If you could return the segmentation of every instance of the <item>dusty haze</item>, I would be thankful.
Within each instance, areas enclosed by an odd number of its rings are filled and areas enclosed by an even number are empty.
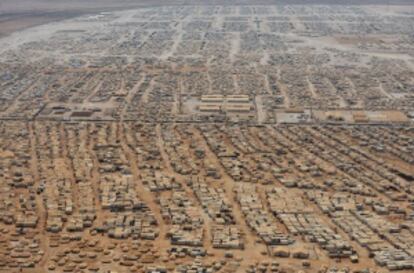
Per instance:
[[[192,5],[196,4],[211,5],[217,5],[238,4],[242,5],[265,4],[339,4],[343,5],[347,4],[364,5],[375,4],[408,5],[414,4],[413,0],[343,0],[259,0],[255,1],[237,0],[222,0],[224,1],[214,0],[209,1],[203,0],[170,0],[168,1],[162,0],[75,0],[71,1],[59,0],[2,0],[0,3],[0,37],[26,28],[51,22],[66,19],[88,13],[112,10],[164,5]]]

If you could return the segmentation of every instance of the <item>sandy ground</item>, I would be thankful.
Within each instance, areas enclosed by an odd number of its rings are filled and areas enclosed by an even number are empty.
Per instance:
[[[4,15],[0,15],[0,37],[5,36],[14,32],[31,27],[48,23],[55,21],[58,21],[78,16],[83,13],[80,11],[70,11],[66,12],[45,12],[23,13],[19,13]]]
[[[27,167],[35,182],[33,190],[39,186],[43,175],[48,186],[44,193],[38,194],[35,198],[40,223],[37,227],[41,241],[40,249],[45,251],[39,268],[45,269],[56,255],[57,251],[76,248],[78,244],[62,245],[57,248],[48,247],[52,236],[44,233],[49,208],[43,203],[43,197],[53,200],[58,178],[64,178],[71,182],[66,195],[69,200],[73,200],[75,214],[79,212],[83,201],[89,197],[94,197],[93,207],[97,215],[95,226],[99,225],[112,214],[103,208],[99,197],[104,175],[99,171],[104,164],[98,160],[99,145],[104,144],[113,145],[120,158],[114,157],[113,162],[120,162],[131,171],[131,176],[134,180],[132,187],[154,215],[158,223],[160,235],[151,243],[163,256],[171,245],[166,235],[171,226],[160,214],[160,206],[157,202],[158,193],[150,192],[145,186],[139,164],[143,162],[153,165],[153,160],[142,157],[137,151],[152,145],[160,153],[161,173],[175,178],[203,216],[205,236],[203,244],[211,256],[206,257],[205,261],[219,261],[226,251],[212,248],[210,227],[213,222],[205,212],[187,181],[190,175],[178,174],[172,164],[191,161],[202,162],[195,157],[196,148],[204,151],[206,160],[197,166],[196,175],[206,176],[206,166],[211,165],[216,168],[221,177],[218,181],[208,181],[210,188],[223,188],[225,197],[232,202],[232,212],[245,241],[246,249],[233,251],[235,257],[241,259],[239,273],[247,269],[250,264],[269,260],[278,261],[284,266],[294,267],[296,272],[303,268],[299,259],[274,259],[263,253],[265,246],[248,226],[240,205],[235,200],[234,188],[251,182],[234,181],[217,152],[213,150],[200,126],[188,125],[165,126],[158,124],[150,129],[135,128],[133,123],[121,119],[121,122],[93,122],[72,124],[56,122],[35,121],[22,124],[29,130],[26,146],[30,154],[30,163]],[[361,174],[375,171],[373,158],[384,156],[365,147],[360,149],[369,155],[365,161],[372,164],[362,164],[358,156],[355,160],[356,148],[352,148],[353,153],[349,154],[340,148],[360,145],[348,132],[339,132],[341,139],[346,145],[335,142],[338,149],[331,142],[338,132],[331,136],[326,133],[327,129],[310,127],[299,131],[286,127],[274,127],[266,125],[261,127],[223,127],[223,133],[212,126],[208,129],[215,132],[213,136],[227,150],[240,153],[241,164],[258,175],[257,192],[262,201],[263,211],[270,214],[264,191],[270,187],[284,187],[282,182],[272,177],[272,167],[290,168],[286,178],[295,178],[321,185],[325,179],[333,178],[330,173],[318,178],[312,178],[309,173],[303,171],[299,168],[307,163],[329,169],[335,170],[337,166],[321,155],[328,153],[344,155],[336,159],[360,166]],[[61,4],[60,9],[72,9],[73,14],[52,10],[51,2],[38,0],[39,4],[35,9],[48,8],[46,12],[23,13],[25,7],[16,5],[13,14],[3,14],[4,35],[37,24],[69,17],[94,11],[93,4],[82,10],[78,0]],[[367,251],[349,238],[344,232],[338,229],[337,233],[351,243],[362,259],[359,264],[352,265],[349,260],[338,260],[328,259],[327,254],[322,248],[303,237],[296,236],[297,243],[291,247],[311,250],[312,268],[303,272],[314,272],[323,265],[348,266],[354,269],[372,268],[377,269],[372,259],[368,259]],[[43,25],[12,34],[9,38],[17,44],[49,37],[58,30],[67,29],[77,30],[82,25],[87,30],[99,27],[100,23],[92,24],[71,21]],[[19,157],[21,139],[15,141],[13,135],[18,136],[24,127],[13,127],[15,121],[8,121],[0,139],[0,157]],[[354,52],[355,39],[342,39],[334,37],[320,38],[306,37],[303,43],[321,50],[336,41],[335,45],[344,51]],[[172,46],[166,47],[159,59],[164,60],[174,56],[183,39],[182,22],[179,26],[180,33],[174,36]],[[398,157],[387,154],[384,160],[390,168],[405,171],[412,171],[411,166]],[[77,168],[85,173],[85,181],[93,190],[89,196],[81,197],[80,185],[74,182],[74,175]],[[336,225],[313,203],[308,200],[302,203],[312,208],[323,224],[333,230],[337,230]],[[140,106],[150,102],[153,89],[164,85],[157,83],[160,77],[154,77],[143,92]],[[143,69],[142,78],[127,92],[125,102],[129,105],[150,71]],[[109,244],[116,241],[103,236],[90,234],[85,230],[81,238],[98,240],[109,251]],[[258,123],[265,121],[266,110],[262,107],[265,97],[257,96],[255,101],[257,109]],[[107,103],[90,102],[100,86],[96,86],[86,98],[84,106],[106,108]],[[237,60],[240,50],[240,38],[231,44],[231,59]],[[275,151],[284,151],[277,158],[277,163],[266,163],[266,155]],[[174,93],[174,115],[179,109],[182,85],[180,90]],[[288,196],[294,198],[303,195],[306,189],[288,189]],[[154,132],[147,140],[129,141],[143,132]],[[285,104],[289,106],[288,86],[280,83],[280,93],[286,97]],[[309,91],[314,97],[322,96],[308,77]],[[29,189],[13,189],[15,204],[19,193],[29,197]],[[103,0],[101,9],[119,9],[112,2]],[[235,90],[241,90],[239,75],[231,75]],[[116,22],[127,22],[132,18],[128,12],[124,12]],[[351,178],[347,172],[339,170],[334,178]],[[101,270],[109,268],[117,271],[118,263],[113,260],[111,265],[102,266]],[[376,190],[379,200],[391,201],[389,197]],[[131,240],[118,240],[117,244],[132,247]],[[126,3],[123,8],[147,1],[120,1]],[[180,141],[172,142],[165,137],[166,131]],[[127,251],[117,248],[110,256],[118,256]],[[272,217],[283,232],[288,232],[283,224]],[[188,257],[173,262],[177,264],[190,261]],[[178,146],[179,158],[172,151],[172,146]],[[269,62],[269,55],[259,59],[265,64]],[[307,139],[297,138],[300,134],[308,135]],[[305,140],[312,140],[313,146],[308,146]],[[408,138],[413,132],[402,132]],[[325,190],[333,195],[335,188]],[[44,50],[44,54],[60,54]],[[84,5],[98,1],[86,0]],[[165,264],[172,265],[173,261],[166,260]],[[29,272],[46,272],[35,269]],[[117,170],[113,178],[121,174]],[[172,191],[161,193],[168,196]],[[124,91],[120,82],[118,89]],[[267,135],[269,143],[263,141]],[[118,272],[129,272],[124,268]],[[81,161],[78,167],[73,163]],[[281,73],[280,68],[273,73]],[[358,196],[358,201],[362,201],[362,196]],[[402,59],[404,55],[395,55]],[[257,163],[263,160],[263,166]],[[153,6],[159,2],[152,1]],[[317,144],[322,143],[323,149]],[[0,38],[0,53],[2,43]],[[207,89],[211,90],[212,83]]]
[[[362,1],[354,0],[283,0],[279,1],[273,0],[261,0],[251,1],[239,0],[221,1],[215,0],[211,1],[201,0],[194,1],[186,0],[174,0],[170,1],[160,0],[121,0],[117,1],[113,0],[75,0],[71,1],[57,0],[21,0],[17,1],[11,0],[2,0],[0,3],[0,37],[7,35],[16,31],[50,22],[57,21],[78,16],[82,14],[112,10],[119,10],[132,8],[167,5],[207,5],[246,4],[250,5],[255,4],[329,4],[352,5],[376,5],[380,4],[387,5],[413,5],[414,2],[410,0],[366,0]]]

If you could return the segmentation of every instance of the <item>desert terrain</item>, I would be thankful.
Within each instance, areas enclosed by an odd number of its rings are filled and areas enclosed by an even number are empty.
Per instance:
[[[408,273],[414,270],[414,8],[408,1],[393,2],[365,1],[365,5],[351,1],[259,1],[253,4],[240,1],[173,1],[169,3],[153,1],[101,1],[99,8],[93,0],[67,2],[39,0],[31,7],[5,0],[0,7],[0,94],[0,272],[119,272],[189,272],[382,273],[394,271]]]

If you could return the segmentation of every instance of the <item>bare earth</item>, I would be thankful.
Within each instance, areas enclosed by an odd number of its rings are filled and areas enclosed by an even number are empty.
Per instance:
[[[0,2],[0,39],[0,272],[51,273],[59,272],[148,273],[240,273],[272,272],[299,273],[412,273],[414,267],[414,6],[402,1],[389,5],[383,1],[357,1],[258,1],[127,1],[83,1],[7,1]]]

